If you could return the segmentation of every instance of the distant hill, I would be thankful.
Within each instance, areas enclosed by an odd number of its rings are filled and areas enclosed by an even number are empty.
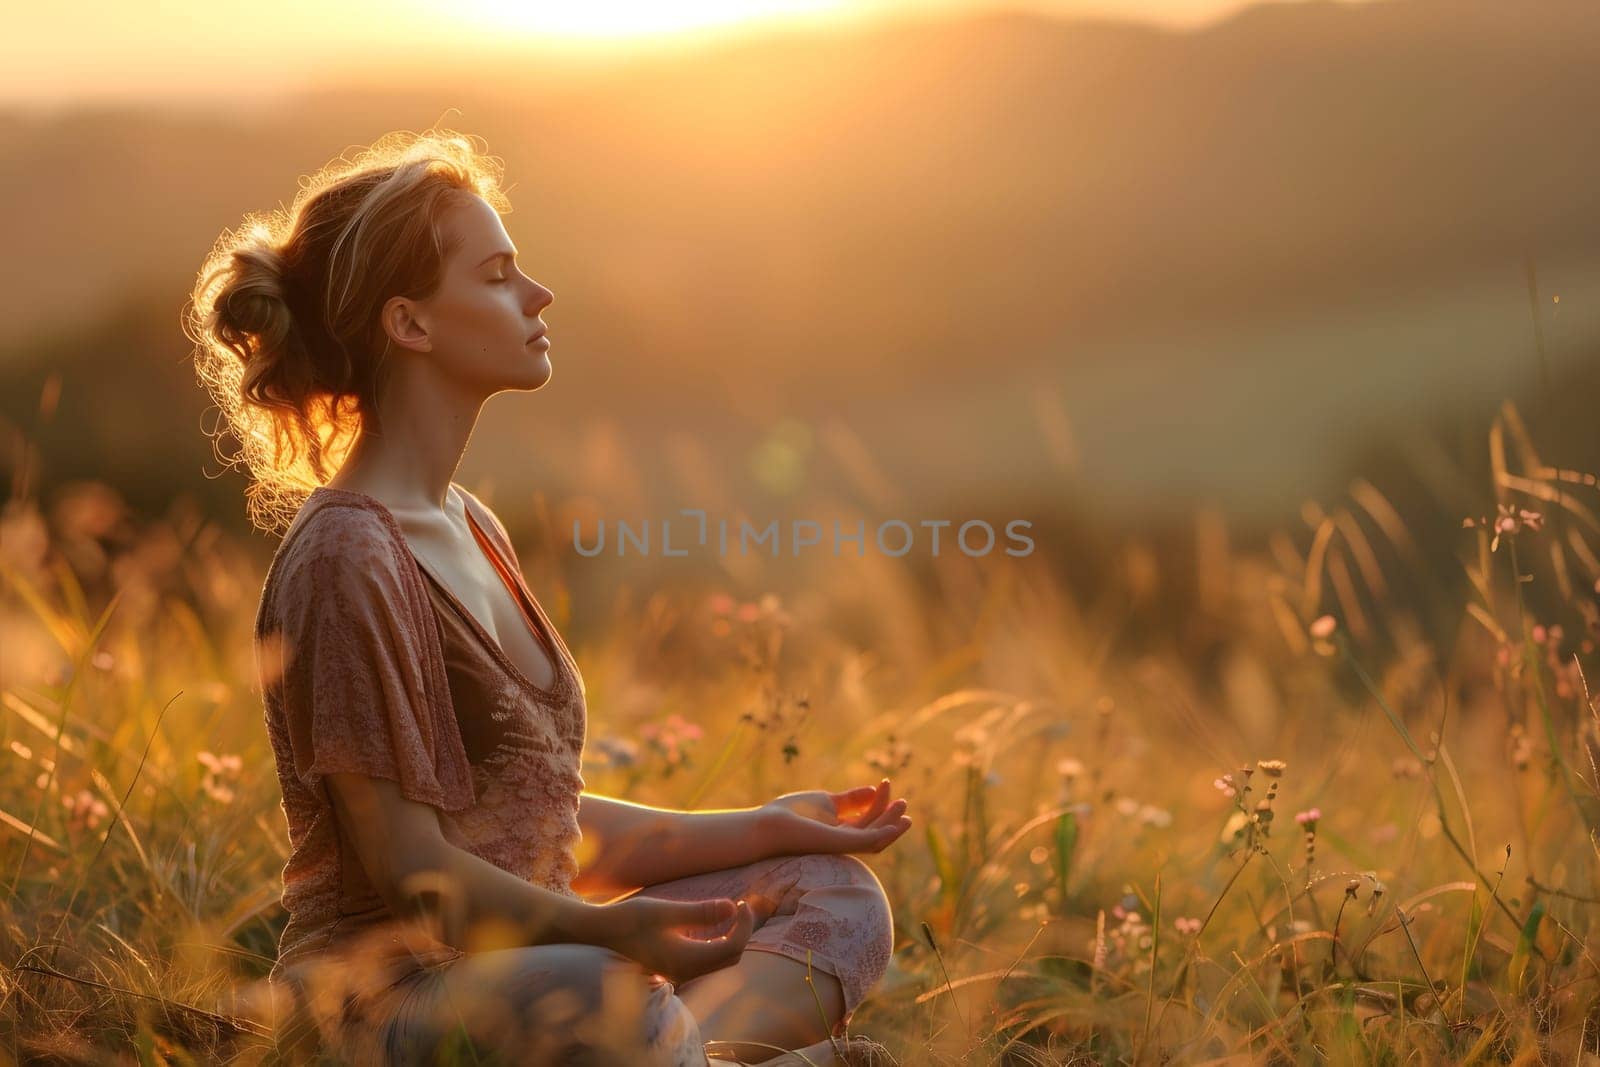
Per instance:
[[[1025,383],[1091,365],[1132,341],[1344,317],[1351,307],[1504,274],[1515,288],[1523,260],[1585,262],[1600,239],[1600,141],[1592,109],[1600,97],[1600,7],[1589,3],[1409,0],[1361,5],[1314,3],[1259,6],[1199,33],[1175,33],[1129,24],[998,15],[842,32],[759,36],[561,80],[517,73],[539,60],[501,48],[433,70],[422,56],[390,86],[328,74],[328,86],[270,111],[228,113],[225,98],[199,100],[189,113],[129,106],[43,119],[0,117],[4,231],[12,261],[0,324],[0,367],[25,368],[62,336],[136,303],[171,318],[173,347],[142,355],[182,360],[176,316],[204,252],[221,228],[293,194],[295,177],[389,129],[444,123],[479,134],[507,161],[515,212],[507,221],[531,271],[558,293],[550,321],[561,401],[540,407],[557,423],[600,409],[642,432],[696,418],[752,426],[778,414],[839,414],[921,428],[907,463],[942,440],[922,392],[956,406],[972,376]],[[1025,476],[1032,439],[992,453],[1002,476]],[[1228,344],[1162,358],[1226,360]],[[521,429],[503,421],[494,438],[507,448]]]
[[[128,110],[5,122],[0,148],[10,252],[29,266],[7,285],[4,341],[14,341],[129,283],[184,279],[221,224],[292,193],[294,176],[385,129],[446,120],[484,135],[509,164],[524,237],[586,302],[625,299],[604,287],[658,263],[673,263],[674,287],[735,287],[743,320],[803,325],[822,300],[852,333],[912,352],[951,329],[993,331],[1042,340],[1062,327],[1114,331],[1125,319],[1241,314],[1265,301],[1317,302],[1423,270],[1435,275],[1478,260],[1592,246],[1600,221],[1592,193],[1600,171],[1592,108],[1600,94],[1600,7],[1591,4],[1460,2],[1262,5],[1199,34],[1010,14],[835,34],[766,36],[666,58],[636,60],[608,76],[576,79],[573,90],[519,88],[515,65],[498,52],[469,74],[407,73],[407,90],[346,92],[335,84],[270,116],[201,117]],[[675,292],[629,292],[627,310],[658,344],[688,347],[683,324],[668,323]],[[963,283],[963,315],[928,314],[927,295]]]

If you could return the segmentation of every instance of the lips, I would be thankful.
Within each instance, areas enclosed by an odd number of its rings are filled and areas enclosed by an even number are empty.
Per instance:
[[[529,337],[525,343],[530,344],[544,337],[546,333],[546,329],[540,329],[539,331]]]

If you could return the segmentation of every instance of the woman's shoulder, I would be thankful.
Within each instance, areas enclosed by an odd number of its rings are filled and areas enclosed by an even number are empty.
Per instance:
[[[285,536],[279,547],[281,555],[308,558],[333,556],[368,562],[393,558],[396,548],[403,543],[403,537],[394,520],[372,501],[359,494],[339,492],[325,488],[313,494],[304,505],[294,527]]]
[[[294,592],[314,595],[331,581],[343,584],[353,581],[405,587],[400,553],[404,540],[393,519],[361,495],[326,489],[314,492],[304,504],[276,550],[263,591],[264,604],[289,585]]]

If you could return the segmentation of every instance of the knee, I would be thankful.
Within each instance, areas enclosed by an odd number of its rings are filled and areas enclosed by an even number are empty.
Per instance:
[[[886,970],[894,946],[894,918],[889,898],[877,876],[867,864],[855,856],[839,854],[810,857],[820,865],[816,885],[829,887],[850,899],[847,920],[851,935],[871,973],[869,984],[875,984]]]
[[[893,940],[893,914],[888,896],[877,876],[869,866],[856,856],[839,854],[825,857],[836,884],[848,885],[867,906],[871,920],[873,933]]]
[[[860,887],[883,898],[886,907],[887,897],[878,878],[871,868],[857,856],[848,854],[832,854],[815,857],[824,862],[838,882]]]

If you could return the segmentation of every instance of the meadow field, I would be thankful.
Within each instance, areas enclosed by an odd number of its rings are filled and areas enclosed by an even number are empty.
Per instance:
[[[197,382],[181,305],[222,228],[287,202],[318,168],[395,131],[455,127],[504,165],[507,233],[551,292],[552,384],[486,404],[456,477],[503,518],[527,580],[582,667],[590,715],[583,772],[589,791],[680,809],[754,805],[786,792],[893,780],[915,824],[871,863],[894,905],[897,946],[887,978],[852,1022],[907,1065],[1600,1063],[1600,837],[1600,433],[1600,140],[1585,136],[1600,89],[1600,4],[1482,0],[709,0],[670,4],[290,3],[248,23],[213,0],[90,3],[8,10],[13,55],[0,68],[0,219],[10,271],[0,307],[0,1064],[270,1064],[265,982],[286,917],[279,898],[288,842],[251,639],[275,538],[246,520],[247,473],[221,462],[218,409]],[[716,517],[818,521],[1031,520],[1031,555],[911,552],[673,558],[576,552],[573,521],[665,518],[689,506]],[[738,8],[817,8],[801,20],[732,18]]]
[[[590,719],[584,771],[589,790],[672,807],[755,804],[783,791],[892,777],[911,805],[913,832],[870,862],[894,901],[898,942],[889,977],[853,1023],[911,1064],[1228,1063],[1595,1063],[1600,1041],[1595,935],[1600,736],[1593,697],[1600,574],[1596,479],[1539,454],[1518,410],[1506,403],[1482,444],[1492,473],[1474,513],[1435,516],[1458,531],[1453,553],[1424,548],[1375,484],[1358,479],[1339,500],[1305,501],[1302,525],[1276,532],[1263,552],[1234,547],[1222,517],[1198,512],[1183,543],[1109,542],[1087,588],[1056,558],[831,559],[783,594],[733,578],[585,604],[572,599],[561,529],[512,529],[530,585],[570,639],[586,680]],[[287,840],[253,672],[250,630],[263,576],[261,556],[192,509],[136,517],[107,487],[83,482],[44,501],[20,492],[0,525],[4,636],[0,693],[1,1059],[14,1063],[261,1063],[271,1048],[259,993],[284,917],[277,899]]]

